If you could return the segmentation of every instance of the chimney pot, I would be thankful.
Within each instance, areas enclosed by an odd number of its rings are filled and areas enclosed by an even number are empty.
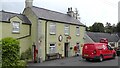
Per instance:
[[[28,7],[32,7],[33,5],[33,0],[26,0],[25,3],[26,4],[25,7],[27,8]]]
[[[67,14],[72,17],[74,17],[74,12],[72,11],[72,7],[70,7],[69,9],[68,7],[68,10]]]

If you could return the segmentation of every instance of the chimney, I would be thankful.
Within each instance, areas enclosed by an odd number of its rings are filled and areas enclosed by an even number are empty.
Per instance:
[[[34,6],[33,5],[33,0],[26,0],[25,3],[25,5],[26,3],[25,8],[30,7]]]
[[[67,14],[72,17],[74,17],[74,12],[72,11],[72,7],[70,8],[68,8],[68,10]]]

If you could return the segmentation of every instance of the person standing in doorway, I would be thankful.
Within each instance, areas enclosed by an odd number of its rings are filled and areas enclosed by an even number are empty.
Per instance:
[[[77,56],[77,46],[75,44],[74,48],[75,56]]]

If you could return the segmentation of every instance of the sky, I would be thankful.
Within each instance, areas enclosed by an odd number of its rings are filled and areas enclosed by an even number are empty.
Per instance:
[[[95,22],[100,22],[104,24],[105,26],[106,22],[108,22],[112,24],[117,24],[118,22],[118,3],[120,0],[33,0],[33,6],[35,6],[48,9],[51,10],[63,13],[67,14],[65,13],[67,12],[69,7],[72,7],[74,12],[75,9],[76,7],[79,13],[80,17],[81,24],[82,23],[88,26],[92,26]],[[0,0],[0,10],[4,10],[9,12],[22,13],[24,9],[25,5],[25,0]]]

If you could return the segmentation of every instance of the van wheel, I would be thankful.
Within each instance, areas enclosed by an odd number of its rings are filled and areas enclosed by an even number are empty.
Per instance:
[[[90,61],[91,60],[86,58],[86,61]]]
[[[115,59],[116,55],[114,53],[112,58]]]
[[[103,57],[104,56],[100,55],[99,60],[101,63],[103,61]]]

